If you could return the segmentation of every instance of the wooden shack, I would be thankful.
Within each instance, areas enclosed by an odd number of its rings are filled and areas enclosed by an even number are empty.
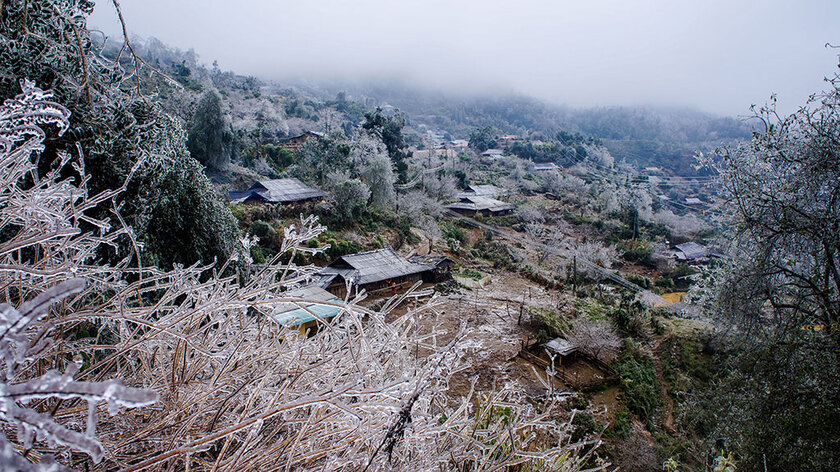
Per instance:
[[[483,196],[475,196],[465,195],[460,197],[460,201],[446,206],[447,209],[466,215],[474,215],[478,213],[495,216],[510,214],[515,208],[514,205],[503,202],[494,198]]]
[[[390,247],[361,253],[342,256],[319,272],[319,285],[339,297],[344,297],[347,293],[347,286],[350,285],[352,291],[358,292],[363,289],[370,293],[376,293],[389,292],[393,293],[422,279],[423,273],[430,270],[429,266],[410,262],[406,259],[398,255]]]
[[[291,151],[295,151],[299,148],[306,142],[311,139],[323,138],[321,137],[325,136],[321,133],[310,131],[306,131],[301,134],[289,138],[288,142],[280,144],[286,149]]]
[[[435,254],[422,255],[416,254],[409,257],[408,261],[412,263],[425,266],[427,270],[421,274],[422,280],[427,283],[438,283],[447,280],[451,278],[451,268],[456,262],[444,255],[433,255]]]

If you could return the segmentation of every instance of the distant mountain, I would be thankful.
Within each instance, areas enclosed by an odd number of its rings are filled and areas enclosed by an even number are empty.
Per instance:
[[[396,81],[382,81],[377,83],[316,85],[308,84],[305,88],[309,93],[332,96],[339,91],[346,91],[348,98],[356,100],[367,106],[393,106],[407,113],[413,126],[441,131],[455,138],[467,138],[476,128],[491,127],[500,134],[539,135],[554,136],[559,129],[600,139],[619,160],[623,158],[642,166],[660,166],[682,175],[694,175],[693,157],[697,151],[706,151],[752,137],[752,129],[746,121],[730,117],[722,117],[690,109],[633,107],[605,107],[578,109],[555,105],[534,98],[506,93],[494,97],[442,92],[409,85]]]
[[[186,121],[190,116],[200,93],[208,89],[217,89],[222,93],[237,140],[233,153],[242,154],[248,148],[308,130],[328,131],[330,127],[343,129],[348,133],[360,123],[365,110],[378,107],[399,109],[407,114],[410,127],[419,132],[436,131],[454,138],[466,139],[477,129],[489,127],[498,134],[512,134],[539,139],[555,136],[561,131],[599,139],[618,160],[625,159],[640,166],[659,166],[679,175],[696,175],[692,167],[695,153],[750,138],[752,130],[746,122],[734,118],[717,116],[695,110],[635,107],[604,107],[579,109],[561,106],[506,91],[474,93],[435,90],[394,79],[371,79],[360,82],[269,81],[222,71],[201,65],[194,50],[182,51],[167,46],[154,38],[135,42],[135,48],[147,61],[163,70],[185,87],[185,93],[161,97],[163,105],[168,111]],[[120,45],[109,44],[109,54],[116,55]],[[329,110],[338,112],[334,117]]]

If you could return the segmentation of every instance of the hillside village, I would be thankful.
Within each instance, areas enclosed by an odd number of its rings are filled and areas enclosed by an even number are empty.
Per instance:
[[[466,139],[445,140],[440,130],[423,132],[420,145],[406,146],[407,171],[403,182],[393,175],[385,179],[361,178],[373,195],[376,182],[390,182],[394,189],[384,207],[360,201],[354,213],[335,179],[311,179],[306,184],[279,171],[274,179],[257,180],[248,190],[227,190],[242,229],[264,238],[251,250],[256,266],[270,261],[284,224],[299,214],[316,214],[330,229],[310,245],[328,248],[325,254],[295,258],[298,264],[314,263],[321,268],[298,288],[300,299],[329,301],[328,311],[316,314],[294,305],[283,305],[274,315],[290,326],[314,333],[341,311],[339,307],[364,293],[363,306],[377,307],[399,297],[433,297],[445,306],[442,323],[453,333],[463,321],[476,328],[470,336],[483,347],[472,354],[473,367],[461,373],[450,393],[463,396],[470,385],[488,392],[507,382],[519,382],[534,399],[557,394],[576,395],[586,433],[603,432],[609,454],[632,471],[636,455],[660,461],[663,446],[624,439],[630,430],[674,431],[675,400],[657,392],[676,388],[672,352],[661,346],[678,346],[700,366],[709,361],[703,342],[712,325],[685,317],[682,301],[698,274],[723,254],[715,248],[715,228],[709,215],[719,203],[713,177],[686,179],[653,168],[637,169],[628,163],[618,164],[605,148],[577,136],[582,148],[569,160],[538,162],[514,154],[518,146],[539,149],[547,143],[511,135],[491,136],[494,146],[483,149]],[[651,361],[651,398],[634,398],[621,384],[628,381],[627,362]],[[313,131],[289,138],[298,152],[326,145],[337,138]],[[351,159],[364,162],[364,147],[350,139]],[[632,361],[627,358],[622,335],[636,343]],[[708,382],[704,374],[691,382]],[[283,139],[276,146],[292,149]]]
[[[307,244],[325,252],[294,255],[295,267],[313,263],[317,268],[292,287],[287,301],[274,308],[272,316],[282,325],[311,334],[323,329],[344,305],[357,303],[374,309],[408,297],[416,302],[430,298],[443,305],[441,323],[452,336],[464,322],[474,329],[470,337],[483,346],[471,355],[473,366],[460,374],[450,394],[466,396],[471,381],[479,391],[491,392],[507,382],[522,384],[535,399],[560,392],[576,396],[580,434],[602,433],[607,446],[600,449],[628,470],[641,470],[674,454],[661,443],[640,443],[637,432],[673,431],[675,401],[665,392],[677,387],[675,349],[683,349],[693,365],[705,365],[711,324],[684,316],[682,301],[703,269],[717,257],[714,213],[720,201],[714,173],[681,176],[657,166],[640,167],[613,155],[598,139],[566,131],[506,133],[485,126],[459,136],[414,120],[393,106],[370,97],[354,98],[342,92],[333,99],[303,98],[300,92],[192,65],[184,82],[198,91],[184,95],[199,108],[209,95],[221,98],[216,113],[222,116],[229,146],[218,149],[226,155],[219,164],[206,160],[207,172],[236,217],[241,231],[260,238],[250,250],[252,272],[282,262],[283,230],[301,215],[316,215],[327,230]],[[640,373],[627,370],[639,362],[649,363],[645,398],[621,385]],[[703,385],[710,377],[688,371],[690,381]],[[186,127],[198,126],[197,115],[184,116]],[[152,48],[149,57],[165,54]]]
[[[837,312],[840,277],[837,272],[837,131],[840,78],[827,81],[834,87],[783,121],[772,107],[758,110],[759,126],[696,112],[619,109],[572,110],[524,97],[454,97],[398,87],[295,84],[239,75],[155,40],[123,36],[119,43],[86,28],[90,5],[0,3],[1,40],[0,69],[0,262],[0,470],[267,470],[650,471],[831,470],[837,461]]]

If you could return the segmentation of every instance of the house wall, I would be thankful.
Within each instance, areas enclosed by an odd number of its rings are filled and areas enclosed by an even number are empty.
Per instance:
[[[362,285],[357,288],[360,290],[364,289],[370,294],[383,293],[394,290],[398,291],[422,279],[422,273],[416,273],[400,277]],[[346,286],[343,278],[338,277],[325,289],[334,295],[338,298],[343,298],[347,296]]]

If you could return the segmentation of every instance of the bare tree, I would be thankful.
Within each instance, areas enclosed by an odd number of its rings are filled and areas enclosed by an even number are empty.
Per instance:
[[[669,210],[665,209],[657,212],[653,215],[653,221],[665,225],[672,234],[678,236],[687,237],[696,234],[709,226],[708,224],[693,214],[689,214],[682,216],[677,215]]]
[[[587,265],[580,266],[578,269],[580,273],[595,281],[601,281],[604,277],[603,272],[597,268],[610,269],[618,259],[618,252],[614,246],[605,246],[601,243],[594,241],[590,241],[573,246],[571,252],[572,256],[591,262],[594,267]]]
[[[443,235],[443,234],[438,224],[436,218],[428,217],[421,220],[420,227],[426,235],[429,240],[429,247],[430,253],[434,247],[435,241],[440,239]]]
[[[578,346],[581,351],[594,358],[604,362],[609,362],[613,360],[620,350],[622,345],[622,340],[616,333],[609,321],[605,320],[591,320],[581,317],[577,317],[571,321],[569,328],[563,333],[566,339]]]

